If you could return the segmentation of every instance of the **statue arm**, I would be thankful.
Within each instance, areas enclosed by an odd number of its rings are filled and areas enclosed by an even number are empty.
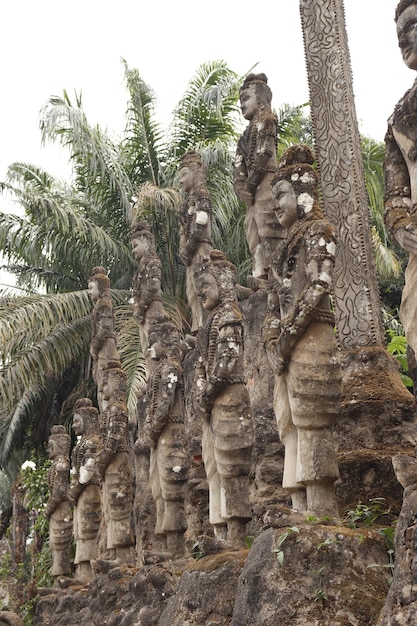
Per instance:
[[[408,168],[401,151],[394,136],[391,125],[389,125],[385,138],[386,148],[386,154],[384,164],[385,192],[385,211],[384,218],[386,227],[391,237],[397,241],[405,250],[413,254],[417,254],[417,220],[416,216],[411,214],[412,205],[410,185],[410,178]]]
[[[208,378],[207,383],[203,392],[203,401],[208,407],[211,406],[216,395],[226,386],[243,380],[243,375],[240,369],[242,343],[243,343],[241,323],[237,320],[236,322],[230,322],[220,327],[217,345],[217,351],[214,366]]]
[[[336,247],[334,237],[328,233],[320,234],[316,232],[306,241],[306,249],[307,253],[305,265],[306,283],[292,310],[291,315],[282,318],[280,324],[280,333],[276,345],[277,352],[282,359],[284,369],[289,360],[293,349],[313,319],[324,298],[330,295],[331,291]]]
[[[181,377],[182,373],[176,365],[169,365],[162,368],[161,376],[161,383],[155,408],[152,414],[147,414],[147,433],[152,442],[156,443],[160,435],[168,420],[175,403]]]
[[[211,231],[210,216],[211,210],[209,198],[205,196],[195,196],[195,218],[193,221],[189,234],[188,239],[183,241],[180,251],[181,258],[186,265],[191,265],[195,253],[200,243],[204,242],[211,243]]]
[[[254,196],[248,189],[248,171],[244,153],[241,146],[241,140],[239,140],[235,157],[234,174],[234,189],[238,197],[246,204],[252,204],[254,200]]]
[[[92,440],[87,440],[85,447],[85,451],[83,461],[80,468],[78,481],[82,489],[83,486],[88,484],[92,480],[96,477],[97,463],[97,447],[96,443]]]
[[[110,414],[105,448],[109,452],[115,454],[120,446],[125,444],[128,421],[127,413],[125,409],[119,408],[114,409],[114,404],[110,411]]]
[[[67,463],[59,461],[55,468],[55,474],[51,493],[44,510],[45,517],[49,519],[58,507],[60,503],[69,499],[69,467]]]
[[[98,320],[96,325],[95,332],[90,348],[90,352],[93,358],[96,359],[100,350],[103,346],[106,340],[110,338],[115,338],[113,312],[112,304],[102,303],[97,306],[97,316]]]
[[[141,288],[140,297],[137,302],[135,307],[138,320],[143,323],[145,314],[149,306],[155,301],[160,299],[161,295],[161,264],[159,259],[154,259],[147,267],[144,273],[144,279]]]
[[[251,170],[247,182],[248,190],[254,195],[258,186],[261,182],[267,172],[271,170],[271,162],[275,165],[276,157],[276,151],[277,141],[276,137],[277,131],[276,117],[272,113],[260,118],[258,125],[258,129],[256,147],[253,163],[251,165]]]

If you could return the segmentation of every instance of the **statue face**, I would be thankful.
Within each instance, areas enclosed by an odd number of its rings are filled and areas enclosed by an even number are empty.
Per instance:
[[[132,249],[133,255],[137,261],[140,261],[148,249],[148,244],[145,238],[141,237],[132,240]]]
[[[248,88],[242,91],[240,95],[240,101],[242,114],[245,119],[250,120],[255,116],[258,111],[258,105],[256,93],[254,89]]]
[[[179,179],[180,185],[185,192],[189,193],[192,189],[194,181],[193,173],[191,169],[188,167],[182,167],[179,174]]]
[[[411,69],[417,70],[417,5],[414,4],[407,7],[400,15],[397,22],[397,32],[399,44],[404,62]]]
[[[72,428],[76,436],[81,435],[84,433],[84,421],[82,417],[79,413],[74,413],[72,425]]]
[[[296,221],[298,216],[297,207],[297,199],[293,188],[290,182],[286,180],[281,180],[272,185],[272,194],[274,202],[274,210],[278,221],[284,228],[288,228]]]
[[[54,459],[59,453],[59,447],[56,441],[52,438],[51,437],[48,441],[47,450],[48,455],[50,459]]]
[[[98,284],[96,281],[90,281],[88,284],[88,293],[93,302],[95,302],[99,299],[100,295]]]
[[[218,287],[215,278],[210,273],[206,273],[201,276],[199,281],[198,290],[198,295],[201,300],[203,307],[207,310],[213,310],[220,302],[220,296]]]

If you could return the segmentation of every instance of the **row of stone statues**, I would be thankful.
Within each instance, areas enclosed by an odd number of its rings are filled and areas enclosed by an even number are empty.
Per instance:
[[[238,298],[237,270],[221,251],[213,249],[211,238],[212,209],[206,181],[206,169],[199,154],[191,150],[180,160],[179,179],[186,198],[180,213],[180,256],[186,268],[187,297],[191,309],[193,337],[186,338],[164,307],[161,289],[161,264],[148,223],[144,219],[132,228],[131,245],[138,267],[133,283],[133,312],[146,362],[146,386],[144,415],[138,417],[137,459],[149,451],[149,481],[156,511],[154,533],[161,555],[183,555],[187,527],[184,500],[190,466],[183,366],[185,354],[193,353],[193,380],[189,386],[193,416],[201,425],[201,453],[208,484],[209,519],[214,538],[226,545],[243,545],[247,522],[251,519],[250,488],[251,453],[254,442],[254,418],[245,377],[244,322]],[[265,74],[249,74],[240,91],[242,113],[249,123],[239,142],[235,170],[235,191],[247,205],[246,234],[253,260],[252,289],[266,289],[267,305],[262,331],[263,345],[275,378],[273,404],[280,436],[285,448],[283,486],[291,495],[294,510],[337,516],[334,483],[339,474],[331,431],[339,410],[341,379],[330,299],[336,241],[333,228],[318,207],[318,179],[312,154],[308,146],[294,146],[276,163],[277,123],[271,108],[271,94]],[[49,517],[54,560],[52,575],[57,579],[70,575],[69,548],[72,536],[71,501],[74,505],[74,525],[76,578],[87,582],[95,570],[133,561],[132,513],[134,485],[126,403],[126,380],[118,353],[109,279],[104,268],[95,267],[87,285],[94,304],[91,341],[92,374],[97,386],[98,411],[87,398],[76,401],[72,428],[79,439],[73,451],[71,481],[68,485],[70,439],[63,426],[54,426],[50,438],[50,481],[51,496],[45,512]]]

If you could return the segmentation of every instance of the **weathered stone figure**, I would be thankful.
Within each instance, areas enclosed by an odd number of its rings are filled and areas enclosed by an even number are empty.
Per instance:
[[[119,360],[114,323],[113,308],[110,291],[110,281],[103,267],[97,267],[93,268],[88,284],[88,292],[92,300],[95,304],[91,321],[92,330],[90,348],[90,352],[93,362],[93,369],[92,374],[98,389],[102,386],[100,378],[103,368],[109,360]],[[100,394],[98,397],[98,403],[101,411],[102,410]]]
[[[130,561],[132,556],[133,537],[131,529],[131,515],[133,500],[133,493],[130,461],[128,451],[128,415],[125,401],[126,395],[126,377],[118,361],[109,361],[102,372],[100,393],[102,404],[102,411],[99,416],[102,444],[98,464],[98,471],[103,480],[102,492],[105,529],[105,535],[103,549],[103,554],[108,564],[119,565]]]
[[[234,543],[243,541],[245,534],[245,526],[251,517],[251,508],[249,502],[249,474],[253,441],[252,411],[243,373],[243,339],[242,316],[237,305],[236,284],[236,269],[219,250],[213,250],[198,271],[197,277],[198,293],[204,307],[209,313],[206,323],[198,332],[198,347],[200,354],[196,379],[196,405],[203,417],[202,454],[209,485],[209,514],[216,538]]]
[[[203,310],[197,295],[195,283],[195,270],[201,264],[203,256],[209,254],[212,248],[211,239],[211,211],[210,198],[206,182],[207,172],[199,154],[194,151],[189,151],[182,157],[180,166],[179,177],[181,187],[188,196],[179,213],[180,225],[180,246],[179,253],[182,260],[187,269],[187,297],[192,313],[192,329],[196,330],[203,324]]]
[[[338,468],[332,435],[332,428],[339,411],[341,388],[341,375],[334,332],[334,318],[330,308],[330,296],[335,250],[334,229],[324,217],[318,205],[317,176],[312,166],[313,156],[307,146],[295,146],[287,151],[280,162],[278,172],[272,181],[272,190],[277,218],[287,231],[283,246],[272,262],[273,284],[269,294],[269,306],[263,330],[268,357],[275,373],[274,407],[281,439],[285,447],[283,486],[291,493],[293,507],[299,510],[308,510],[319,515],[337,515],[334,484],[338,476]]]
[[[75,403],[72,427],[74,432],[78,436],[78,441],[72,452],[71,477],[69,496],[74,505],[74,537],[76,549],[74,562],[76,566],[75,577],[82,582],[89,582],[93,575],[90,561],[96,559],[98,554],[98,535],[101,519],[101,497],[100,480],[97,469],[98,456],[101,448],[98,411],[92,404],[91,400],[84,398]]]
[[[390,234],[409,254],[409,260],[405,275],[405,285],[403,291],[400,315],[409,347],[417,355],[417,318],[416,314],[417,302],[417,146],[417,84],[415,83],[397,104],[393,113],[388,122],[388,128],[385,140],[386,144],[385,173],[385,222]],[[396,16],[398,40],[404,62],[411,70],[417,70],[417,1],[403,0],[397,5]]]
[[[266,286],[261,279],[267,279],[272,255],[277,245],[277,240],[283,238],[283,230],[279,224],[273,211],[270,187],[270,182],[276,170],[277,126],[277,119],[271,108],[272,93],[268,86],[265,74],[250,74],[246,78],[240,90],[240,98],[242,114],[250,122],[238,142],[235,162],[234,185],[236,193],[247,206],[245,225],[246,237],[253,260],[253,277],[259,280],[252,280],[252,287]]]
[[[179,332],[169,317],[165,315],[154,319],[149,331],[147,391],[146,399],[147,405],[144,435],[150,446],[150,480],[152,492],[156,505],[156,520],[155,535],[163,540],[162,548],[167,550],[170,556],[184,554],[184,533],[186,526],[184,507],[184,495],[185,484],[188,477],[188,452],[185,431],[185,415],[183,393],[184,386],[181,362],[182,358],[181,343]]]
[[[148,342],[148,329],[154,316],[163,312],[161,298],[161,263],[155,249],[155,244],[154,237],[150,230],[146,220],[142,220],[133,227],[131,235],[131,242],[133,255],[138,263],[138,269],[134,277],[133,282],[134,318],[139,326],[141,343],[143,351],[147,350]]]
[[[56,425],[51,427],[51,432],[48,442],[48,454],[53,463],[48,470],[48,482],[50,493],[44,512],[49,521],[50,544],[52,555],[52,563],[51,574],[54,580],[54,587],[60,587],[60,578],[71,576],[70,550],[73,531],[73,521],[69,498],[69,473],[70,469],[69,454],[71,439],[63,425]]]

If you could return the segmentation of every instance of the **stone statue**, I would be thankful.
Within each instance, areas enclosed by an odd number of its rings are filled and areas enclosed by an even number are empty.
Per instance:
[[[210,198],[206,182],[207,172],[199,154],[194,151],[189,151],[182,157],[179,174],[180,184],[183,190],[188,196],[179,213],[180,225],[180,247],[179,252],[181,259],[186,267],[187,289],[187,298],[192,314],[192,330],[196,331],[203,323],[203,309],[196,293],[195,278],[195,270],[201,263],[203,256],[209,254],[212,248],[211,239],[211,213]]]
[[[162,550],[166,549],[170,556],[184,554],[184,533],[186,526],[184,507],[184,492],[188,474],[188,451],[185,430],[185,415],[183,394],[184,388],[183,374],[181,365],[182,355],[180,334],[168,315],[164,315],[154,319],[149,331],[149,343],[147,363],[147,388],[146,401],[147,405],[144,435],[150,446],[150,483],[156,506],[156,515],[155,536],[163,540]]]
[[[277,220],[273,210],[271,197],[270,182],[276,171],[277,125],[276,115],[271,110],[272,95],[265,74],[255,74],[251,73],[245,79],[240,91],[241,110],[245,119],[249,120],[249,124],[240,138],[238,143],[235,162],[234,183],[235,190],[240,199],[247,204],[245,223],[246,237],[253,261],[253,278],[249,285],[255,288],[266,285],[272,255],[277,245],[277,241],[283,237],[283,230]]]
[[[161,298],[161,263],[155,249],[155,244],[154,237],[150,230],[146,220],[142,220],[133,227],[131,234],[131,242],[133,255],[138,263],[138,268],[133,280],[133,295],[134,305],[133,315],[135,320],[139,326],[141,344],[143,352],[147,349],[148,343],[148,329],[154,316],[163,312]]]
[[[72,452],[71,477],[69,496],[74,505],[74,537],[76,548],[74,563],[76,567],[75,577],[83,583],[91,581],[93,574],[90,561],[96,559],[98,554],[98,535],[101,519],[101,497],[100,480],[97,469],[97,463],[101,445],[98,410],[92,406],[92,401],[84,397],[75,403],[72,427],[78,441]]]
[[[249,476],[253,438],[252,412],[243,372],[243,339],[242,316],[237,304],[236,282],[237,278],[236,269],[219,250],[213,250],[200,267],[196,277],[199,297],[208,314],[207,321],[198,333],[197,344],[200,355],[196,370],[195,395],[195,404],[203,419],[202,432],[202,454],[209,485],[209,516],[217,539],[241,544],[245,536],[245,525],[251,518],[251,508],[249,502]]]
[[[48,482],[50,495],[45,508],[44,513],[49,522],[50,545],[52,554],[52,563],[51,574],[54,580],[54,587],[61,587],[60,580],[71,575],[70,550],[73,531],[73,521],[69,498],[69,473],[70,469],[69,454],[71,439],[63,425],[56,425],[51,427],[51,432],[48,442],[48,456],[53,461],[48,470]]]
[[[397,104],[392,115],[388,121],[388,128],[385,139],[386,145],[386,154],[384,167],[385,177],[385,223],[390,234],[409,254],[409,259],[405,274],[405,283],[400,310],[400,318],[404,327],[409,348],[417,355],[417,318],[416,314],[417,302],[416,286],[417,282],[417,116],[417,82],[412,87]],[[397,6],[395,20],[396,18],[398,39],[404,62],[411,70],[417,70],[417,1],[403,0]]]
[[[268,357],[275,374],[274,405],[280,437],[285,447],[283,487],[291,493],[293,508],[310,511],[317,515],[337,515],[334,484],[339,474],[332,434],[332,428],[339,411],[341,390],[341,374],[334,331],[334,317],[329,303],[336,246],[334,228],[323,216],[318,204],[318,177],[312,166],[314,159],[308,146],[294,146],[284,154],[279,164],[278,172],[272,180],[272,194],[277,218],[287,232],[282,248],[272,260],[273,281],[268,296],[268,306],[263,332]]]
[[[98,461],[98,471],[103,481],[102,492],[102,498],[105,533],[103,551],[108,566],[129,563],[132,559],[133,535],[131,529],[131,515],[133,503],[133,491],[130,460],[128,452],[128,416],[126,402],[126,377],[118,361],[108,361],[101,375],[101,388],[99,392],[102,404],[102,410],[99,416],[102,445]],[[102,560],[97,565],[103,567]]]
[[[93,362],[93,378],[96,383],[98,390],[101,385],[100,377],[104,366],[110,360],[119,360],[114,323],[113,308],[110,291],[110,281],[103,267],[98,266],[93,268],[88,284],[88,292],[94,304],[91,322],[92,330],[90,348],[90,352]],[[100,410],[102,410],[100,394],[98,397],[98,402]]]

